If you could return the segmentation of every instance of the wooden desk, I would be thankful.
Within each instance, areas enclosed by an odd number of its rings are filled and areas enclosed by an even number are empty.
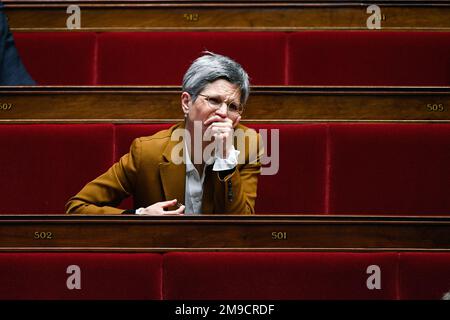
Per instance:
[[[329,87],[283,86],[276,87],[262,86],[254,86],[245,109],[243,122],[265,122],[286,123],[344,121],[369,121],[446,122],[450,121],[450,87]],[[177,86],[104,86],[96,87],[48,86],[39,87],[0,87],[0,123],[125,123],[170,123],[182,120],[180,101],[181,88]]]
[[[138,1],[116,0],[78,1],[55,0],[29,1],[25,0],[4,0],[6,13],[9,17],[10,28],[14,31],[67,31],[66,21],[69,16],[65,11],[70,4],[77,4],[81,9],[81,31],[255,31],[289,31],[312,30],[367,30],[367,21],[371,14],[367,14],[367,9],[374,1],[343,1],[336,0],[320,1],[225,1],[221,0],[211,1]],[[382,0],[374,2],[381,8],[381,30],[428,30],[432,31],[443,30],[450,30],[450,6],[447,0],[421,1],[413,0],[407,1]]]
[[[149,251],[154,252],[179,251],[295,251],[318,250],[373,251],[391,250],[396,251],[450,251],[450,217],[417,217],[334,216],[311,215],[305,216],[269,215],[247,216],[226,216],[212,215],[158,217],[127,215],[119,216],[105,215],[99,216],[77,215],[0,215],[0,251],[88,251],[129,252]]]

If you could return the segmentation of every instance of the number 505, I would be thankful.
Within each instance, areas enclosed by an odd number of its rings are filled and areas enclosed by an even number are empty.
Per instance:
[[[443,104],[427,104],[428,111],[436,111],[443,112],[445,110]]]

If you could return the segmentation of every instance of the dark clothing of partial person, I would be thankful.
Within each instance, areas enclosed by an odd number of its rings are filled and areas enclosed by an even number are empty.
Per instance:
[[[32,85],[36,85],[35,81],[31,77],[24,66],[21,60],[15,45],[13,36],[8,25],[8,21],[3,9],[3,5],[0,1],[0,85],[7,86]]]

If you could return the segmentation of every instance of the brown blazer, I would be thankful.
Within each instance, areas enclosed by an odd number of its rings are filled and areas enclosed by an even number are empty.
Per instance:
[[[185,200],[185,182],[186,168],[185,164],[176,164],[171,161],[171,151],[179,141],[171,141],[172,132],[178,128],[184,128],[184,122],[157,133],[152,136],[138,138],[133,141],[129,153],[126,154],[105,173],[89,183],[76,195],[70,199],[66,205],[66,213],[93,214],[122,214],[124,210],[116,208],[125,197],[134,196],[134,202],[135,208],[146,207],[157,202],[175,199],[184,204]],[[259,144],[259,136],[255,131],[239,124],[238,127],[246,133],[246,150],[241,150],[239,163],[243,163],[243,156],[246,163],[237,165],[234,171],[230,173],[222,179],[217,172],[212,171],[212,166],[208,166],[205,173],[202,209],[203,214],[221,213],[226,214],[253,214],[257,190],[257,183],[261,165],[259,161],[261,152],[249,154],[248,142],[250,138],[254,138]]]

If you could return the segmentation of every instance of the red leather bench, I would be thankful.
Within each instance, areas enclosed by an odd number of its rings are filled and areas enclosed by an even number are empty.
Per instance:
[[[97,38],[95,33],[73,32],[68,33],[64,32],[60,33],[42,32],[44,33],[15,33],[14,37],[17,48],[24,64],[30,74],[39,85],[97,85],[96,61],[97,47]]]
[[[239,62],[247,71],[251,78],[251,83],[257,85],[286,85],[285,60],[286,34],[277,32],[148,32],[126,33],[115,32],[101,33],[76,32],[64,33],[18,33],[14,34],[17,47],[25,65],[32,76],[40,85],[181,85],[183,75],[191,63],[206,50],[227,55]]]
[[[183,76],[190,64],[206,50],[229,56],[241,64],[251,77],[251,83],[258,85],[285,85],[285,34],[273,32],[160,32],[139,33],[101,33],[98,38],[98,83],[102,85],[181,85]]]
[[[81,190],[85,183],[93,179],[113,164],[113,152],[114,148],[113,131],[114,127],[110,124],[80,125],[0,125],[0,132],[0,148],[2,152],[0,159],[0,191],[1,197],[0,212],[4,214],[63,213],[65,204],[69,198]]]
[[[450,254],[447,252],[434,252],[432,253],[416,252],[399,253],[399,299],[404,300],[440,300],[445,294],[450,292]]]
[[[393,86],[439,86],[450,85],[450,58],[450,32],[400,32],[354,31],[309,31],[289,34],[288,67],[288,85],[324,85]]]
[[[329,214],[379,214],[383,215],[399,214],[444,215],[450,214],[450,166],[450,124],[331,124],[329,135],[330,170],[329,187],[330,191],[329,206]]]
[[[5,300],[103,300],[162,300],[162,258],[161,254],[99,253],[0,253],[0,299]]]
[[[219,253],[208,252],[198,253],[186,253],[169,253],[164,255],[164,299],[174,300],[219,299],[237,300],[242,299],[281,299],[285,300],[306,299],[318,300],[323,299],[395,299],[397,295],[396,289],[397,271],[397,253],[391,253],[296,252],[286,253],[247,253],[241,252]],[[374,273],[370,266],[379,266],[380,284],[380,289],[375,288],[370,278]],[[367,286],[368,279],[372,290]]]
[[[38,83],[44,85],[181,85],[183,75],[192,61],[205,49],[230,56],[243,65],[248,72],[254,85],[360,85],[387,86],[450,86],[450,59],[450,32],[398,32],[352,31],[341,31],[269,32],[148,32],[124,33],[118,32],[96,33],[85,32],[43,33],[15,33],[16,43],[25,65]]]
[[[276,175],[262,175],[259,180],[257,206],[257,213],[328,214],[369,214],[450,215],[450,200],[447,194],[450,189],[450,148],[450,124],[324,124],[263,125],[250,125],[256,129],[279,129],[279,169]],[[9,138],[0,140],[0,148],[5,151],[0,159],[0,179],[8,182],[1,185],[2,202],[0,206],[0,213],[63,213],[66,201],[80,190],[84,185],[104,172],[128,150],[133,138],[150,135],[164,128],[168,128],[171,124],[127,125],[97,124],[85,125],[42,125],[0,125],[0,134]],[[121,207],[125,209],[133,208],[132,201],[128,200]]]
[[[12,253],[2,252],[0,256],[0,300],[122,300],[126,299],[141,300],[215,300],[249,300],[253,299],[270,300],[319,300],[374,299],[405,300],[442,299],[443,295],[450,291],[450,254],[446,252],[308,252],[175,252],[163,254],[149,253]]]
[[[258,187],[258,195],[256,205],[256,212],[273,214],[280,213],[287,214],[291,213],[314,214],[324,214],[327,209],[326,197],[327,185],[327,153],[327,126],[323,124],[282,125],[270,124],[253,124],[249,126],[260,132],[266,129],[268,146],[265,147],[272,162],[276,161],[272,145],[271,130],[279,130],[279,169],[276,175],[264,175],[260,176]]]

